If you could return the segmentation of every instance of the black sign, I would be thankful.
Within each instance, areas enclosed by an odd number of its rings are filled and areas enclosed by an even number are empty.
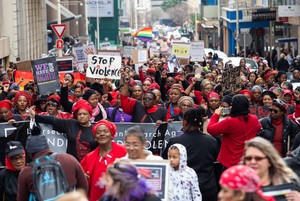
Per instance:
[[[265,11],[263,12],[253,12],[252,15],[252,21],[275,21],[276,19],[276,11]]]
[[[283,22],[274,22],[274,32],[275,36],[283,36],[284,27]]]
[[[73,62],[72,58],[57,58],[56,61],[57,61],[58,71],[61,72],[73,72]]]
[[[32,61],[32,67],[34,79],[37,84],[39,89],[39,93],[42,95],[50,94],[56,92],[60,91],[60,84],[56,59],[55,57],[50,57],[48,58],[44,58]]]

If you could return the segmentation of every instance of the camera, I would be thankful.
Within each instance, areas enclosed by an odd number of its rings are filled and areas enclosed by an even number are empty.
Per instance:
[[[231,110],[229,109],[231,108],[222,108],[222,113],[221,111],[222,115],[229,115]]]

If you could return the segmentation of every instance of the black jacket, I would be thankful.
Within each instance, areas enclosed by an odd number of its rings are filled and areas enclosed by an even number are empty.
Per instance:
[[[300,179],[300,145],[299,147],[290,153],[292,154],[288,157],[284,158],[284,160],[286,163],[298,176]]]
[[[7,201],[16,201],[16,199],[18,191],[18,183],[19,171],[14,171],[6,169],[3,169],[0,173],[0,200]]]
[[[282,152],[282,156],[285,157],[288,150],[292,150],[293,148],[294,140],[296,135],[299,134],[299,128],[296,123],[295,123],[284,115],[283,120],[283,131]],[[259,120],[262,126],[262,130],[258,133],[258,135],[268,140],[272,143],[274,138],[275,132],[275,127],[272,125],[270,116],[269,116],[262,118]],[[290,136],[290,148],[286,147],[288,146],[288,136]]]
[[[186,132],[182,135],[174,138],[170,138],[169,142],[163,152],[163,158],[166,159],[168,158],[168,150],[170,146],[176,143],[180,143],[186,147],[188,160],[187,159],[187,164],[189,167],[194,169],[197,174],[199,183],[200,190],[203,196],[204,197],[218,194],[217,193],[217,186],[214,173],[214,163],[217,158],[218,145],[216,140],[211,136],[207,134],[203,134],[202,132],[198,131],[194,131]]]

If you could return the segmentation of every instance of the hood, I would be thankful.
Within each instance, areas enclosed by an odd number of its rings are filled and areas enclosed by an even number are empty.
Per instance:
[[[5,156],[5,161],[6,169],[9,170],[16,172],[18,171],[13,167],[13,166],[11,162],[10,156],[9,158],[7,154]],[[23,150],[23,154],[26,159],[25,150]]]
[[[169,152],[172,147],[177,147],[178,151],[179,149],[180,159],[179,167],[178,171],[182,171],[185,170],[185,169],[187,165],[187,152],[185,146],[181,145],[183,144],[176,143],[176,144],[171,145],[168,151],[169,154]],[[175,169],[171,167],[173,171],[174,170],[175,172]]]

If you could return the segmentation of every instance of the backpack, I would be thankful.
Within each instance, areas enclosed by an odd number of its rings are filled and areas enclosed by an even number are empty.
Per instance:
[[[66,176],[60,164],[56,159],[58,153],[53,153],[53,154],[40,157],[31,162],[30,165],[33,166],[31,173],[32,179],[33,179],[34,193],[30,195],[32,198],[28,200],[45,201],[53,201],[62,196],[66,193],[70,191],[70,187],[66,178]]]

